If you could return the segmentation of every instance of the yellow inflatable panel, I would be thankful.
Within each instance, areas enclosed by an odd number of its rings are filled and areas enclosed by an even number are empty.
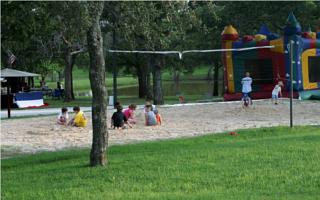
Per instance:
[[[318,87],[317,83],[310,83],[309,80],[309,68],[308,57],[311,56],[316,56],[316,50],[314,49],[310,49],[305,51],[302,53],[302,68],[303,80],[303,84],[304,90],[315,89],[319,88]]]
[[[275,51],[279,53],[284,53],[283,39],[278,39],[280,40],[271,40],[270,42],[270,46],[275,46]],[[274,51],[274,49],[272,48],[269,50]]]
[[[259,34],[255,35],[255,39],[254,39],[256,42],[267,39],[268,38],[264,35]]]
[[[223,31],[221,35],[226,34],[238,34],[238,33],[235,28],[234,29],[232,25],[228,25],[230,26],[226,26]]]
[[[316,33],[312,32],[310,34],[309,32],[309,37],[313,39],[316,39]]]
[[[232,51],[226,51],[225,56],[226,54],[227,71],[228,77],[228,81],[229,93],[233,93],[235,92],[234,81],[233,82],[234,78],[233,67],[232,55]],[[226,41],[226,49],[231,49],[232,47],[232,41],[228,41],[227,43]]]

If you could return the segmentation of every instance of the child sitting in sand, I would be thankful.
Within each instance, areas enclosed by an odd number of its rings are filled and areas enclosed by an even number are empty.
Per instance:
[[[250,108],[251,104],[251,102],[250,98],[247,93],[243,93],[242,102],[242,108],[246,109],[244,108]]]
[[[68,113],[68,109],[65,107],[64,106],[61,110],[60,115],[59,113],[57,124],[59,124],[67,126]]]
[[[147,126],[151,126],[158,125],[159,121],[161,126],[162,125],[163,125],[162,119],[160,115],[158,114],[155,115],[153,111],[151,111],[151,105],[146,105],[145,108],[146,113],[145,114],[145,125]]]
[[[80,127],[86,127],[88,121],[83,112],[84,111],[81,111],[79,106],[75,106],[73,109],[73,110],[76,114],[76,115],[69,123],[71,127],[75,127],[73,126]]]
[[[153,105],[151,104],[149,99],[146,99],[146,107],[148,105],[152,106],[150,107],[151,109],[151,111],[153,111],[155,115],[159,114],[159,113],[158,109],[155,109],[155,107],[164,108],[162,107],[157,105]],[[144,108],[144,112],[146,115],[146,111]]]
[[[117,107],[117,112],[113,113],[111,120],[111,129],[113,125],[115,129],[124,129],[127,127],[124,124],[124,122],[128,124],[131,129],[132,127],[129,121],[128,120],[126,115],[122,112],[123,108],[123,106],[119,105]]]
[[[137,106],[135,104],[131,104],[129,107],[129,109],[125,110],[124,113],[125,114],[127,118],[130,123],[134,123],[135,125],[136,121],[133,117],[134,115],[134,113],[135,109],[136,111]]]
[[[278,85],[276,85],[272,92],[272,96],[271,101],[273,104],[273,99],[275,99],[275,105],[279,104],[277,103],[278,97],[279,92],[281,97],[282,97],[281,88],[281,86],[284,86],[281,80],[280,82],[279,80]]]

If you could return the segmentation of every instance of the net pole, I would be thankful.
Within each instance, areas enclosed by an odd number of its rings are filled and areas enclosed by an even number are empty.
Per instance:
[[[293,128],[293,120],[292,107],[293,91],[293,41],[290,41],[290,127]]]

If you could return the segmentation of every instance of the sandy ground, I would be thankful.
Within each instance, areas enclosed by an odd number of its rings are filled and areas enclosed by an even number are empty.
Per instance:
[[[132,143],[143,141],[154,141],[154,140],[196,136],[211,133],[216,133],[241,129],[277,126],[281,125],[290,126],[290,105],[288,100],[279,100],[279,105],[274,105],[268,100],[256,101],[250,109],[242,109],[240,103],[216,103],[201,105],[189,105],[164,108],[160,108],[160,113],[163,119],[163,126],[154,126],[148,127],[144,125],[144,116],[141,108],[135,111],[135,117],[138,123],[133,125],[133,129],[117,130],[109,129],[109,145]],[[92,140],[92,113],[87,111],[86,115],[89,120],[87,127],[83,128],[72,128],[56,124],[57,116],[42,117],[22,119],[6,120],[1,121],[1,145],[2,158],[9,157],[15,155],[9,152],[19,152],[23,154],[37,153],[45,151],[52,151],[85,148],[90,148]],[[293,101],[293,119],[294,125],[303,125],[320,124],[320,101]],[[110,118],[115,110],[108,111],[108,126],[110,126]],[[69,114],[70,119],[75,114]]]

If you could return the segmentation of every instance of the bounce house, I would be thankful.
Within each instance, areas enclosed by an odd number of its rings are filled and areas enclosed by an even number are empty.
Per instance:
[[[252,80],[252,99],[262,99],[271,98],[271,92],[280,79],[283,83],[282,91],[283,97],[290,97],[290,68],[291,60],[290,55],[292,50],[293,76],[293,84],[294,98],[309,99],[320,99],[320,22],[316,32],[301,32],[301,26],[291,11],[283,30],[283,36],[281,37],[277,34],[271,33],[269,28],[263,24],[258,34],[254,36],[243,36],[240,39],[237,32],[232,26],[226,26],[221,36],[222,44],[223,49],[230,49],[230,51],[223,52],[224,77],[225,81],[225,88],[224,101],[240,100],[242,95],[242,86],[241,81],[245,76],[245,72],[250,72]],[[293,43],[293,47],[291,50],[289,42]],[[247,49],[253,47],[250,51]],[[267,47],[274,46],[274,48]]]

